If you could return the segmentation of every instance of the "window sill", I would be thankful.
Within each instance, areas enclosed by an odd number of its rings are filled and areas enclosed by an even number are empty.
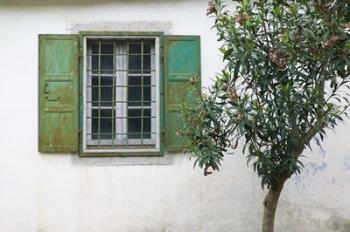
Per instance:
[[[174,156],[170,154],[166,154],[162,155],[159,152],[157,156],[154,155],[152,156],[145,154],[142,156],[137,156],[134,154],[126,154],[129,156],[125,156],[111,157],[116,154],[109,154],[109,156],[103,156],[100,154],[93,156],[87,156],[84,154],[79,154],[79,156],[75,154],[71,155],[71,160],[73,165],[80,166],[125,166],[148,165],[174,165]]]
[[[78,157],[149,157],[160,156],[160,157],[164,155],[163,152],[158,152],[160,151],[154,152],[145,152],[139,151],[141,152],[121,152],[115,151],[117,152],[85,152],[79,153]]]

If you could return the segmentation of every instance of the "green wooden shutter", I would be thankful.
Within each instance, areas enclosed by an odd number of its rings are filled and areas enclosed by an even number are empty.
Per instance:
[[[78,35],[39,35],[39,151],[47,153],[57,153],[76,152],[78,148],[78,62],[79,56]]]
[[[185,140],[180,136],[178,136],[176,132],[182,125],[180,114],[181,106],[184,102],[191,103],[190,88],[193,87],[193,83],[191,83],[191,79],[194,78],[200,80],[200,36],[164,36],[164,59],[165,89],[165,143],[168,152],[182,152],[185,147]],[[202,82],[197,81],[199,89]]]

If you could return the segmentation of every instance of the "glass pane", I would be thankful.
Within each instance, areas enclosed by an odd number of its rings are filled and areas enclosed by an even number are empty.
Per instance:
[[[141,113],[141,109],[129,109],[128,112],[128,138],[141,138],[141,117],[140,119]],[[139,117],[140,118],[135,118],[135,117]]]
[[[144,105],[146,106],[150,106],[151,104],[151,87],[144,87],[144,93],[143,91],[144,97]]]
[[[101,86],[107,86],[112,87],[113,85],[113,77],[111,76],[101,76]]]
[[[101,69],[106,70],[113,70],[113,56],[101,56]]]
[[[151,138],[151,110],[149,109],[144,109],[143,127],[143,138]]]
[[[147,139],[147,138],[151,138],[151,110],[149,109],[144,109],[143,112],[143,119],[141,117],[142,109],[129,109],[128,112],[128,134],[129,132],[128,138],[133,139],[140,139],[142,134],[142,138]],[[141,120],[143,120],[143,129],[142,130]]]
[[[97,84],[97,86],[91,88],[92,92],[92,102],[93,100],[92,106],[96,106],[100,105],[98,104],[99,100],[101,102],[101,106],[112,106],[113,104],[114,97],[113,96],[113,86],[103,87],[103,84],[100,89],[101,93],[101,99],[99,99],[99,90],[98,83],[94,83],[92,84]],[[96,78],[92,79],[94,80],[99,80]],[[101,80],[103,79],[102,77]],[[93,81],[95,82],[97,81]]]
[[[113,127],[114,120],[112,117],[112,110],[110,109],[101,109],[100,112],[100,117],[101,115],[100,122],[100,132],[102,133],[100,137],[102,139],[111,139],[113,138],[112,133],[114,132]]]
[[[99,85],[98,76],[94,76],[96,75],[92,76],[92,86],[98,86]]]
[[[112,110],[110,109],[100,109],[100,118],[98,118],[98,109],[93,109],[92,112],[92,130],[93,136],[92,134],[92,139],[98,139],[98,122],[100,122],[100,139],[112,139],[113,137],[112,133],[114,133],[113,125],[114,123],[114,118],[112,118]]]
[[[92,65],[92,69],[97,70],[99,69],[99,63],[98,65],[99,60],[99,56],[94,55],[91,57],[92,61],[91,59]]]
[[[92,53],[94,54],[98,54],[99,52],[99,45],[96,43],[92,43],[94,44],[91,44]]]
[[[143,79],[143,84],[147,86],[150,86],[151,84],[151,77],[149,76],[144,76]]]
[[[129,44],[129,54],[141,54],[141,44]]]
[[[98,131],[97,133],[98,129],[98,119],[92,119],[92,139],[98,139]]]
[[[144,56],[143,61],[143,67],[144,73],[146,73],[145,71],[147,70],[149,74],[149,70],[151,69],[150,57],[152,56],[148,55],[144,55],[143,58]]]
[[[128,102],[129,106],[140,106],[141,104],[141,87],[129,87],[128,90]]]
[[[101,87],[101,106],[112,106],[113,103],[112,102],[114,99],[112,94],[113,92],[113,87]]]
[[[91,127],[92,135],[92,139],[98,139],[98,120],[99,122],[98,115],[98,110],[94,109],[92,109],[92,123],[91,125],[92,129]]]
[[[113,51],[113,44],[106,44],[102,43],[101,46],[101,53],[104,54],[111,54],[115,53]]]
[[[92,118],[97,118],[98,116],[98,109],[92,109]]]
[[[103,118],[111,118],[112,116],[112,109],[100,109],[100,117]]]
[[[93,106],[98,106],[99,96],[99,88],[97,87],[93,87],[91,88],[92,92],[92,102],[93,100],[92,105]]]
[[[101,86],[107,86],[112,87],[113,85],[113,76],[100,76],[101,82]],[[99,79],[97,75],[93,75],[92,78],[92,86],[97,87],[99,86]]]
[[[151,104],[151,89],[152,91],[151,82],[151,77],[149,76],[144,76],[143,79],[144,84],[143,91],[144,105],[146,106],[150,106]]]
[[[141,76],[129,76],[128,81],[128,86],[136,86],[134,85],[139,86],[141,85]]]
[[[139,55],[130,55],[129,58],[129,66],[128,68],[130,73],[139,73],[141,69],[141,56]]]
[[[150,54],[151,52],[151,44],[144,43],[143,52],[145,54]]]
[[[128,96],[129,106],[134,106],[141,105],[141,100],[142,89],[140,85],[141,85],[141,77],[139,76],[129,76],[128,87]],[[134,101],[139,101],[137,102],[132,102]]]

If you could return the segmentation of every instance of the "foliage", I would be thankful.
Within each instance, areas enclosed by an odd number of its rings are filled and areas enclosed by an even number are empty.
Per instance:
[[[237,148],[238,142],[242,143],[243,152],[261,179],[263,187],[274,188],[280,179],[300,172],[303,166],[300,157],[305,147],[310,146],[310,140],[315,137],[319,144],[323,139],[327,128],[334,128],[343,118],[349,105],[350,49],[350,4],[348,0],[321,1],[296,0],[292,1],[264,0],[252,0],[232,1],[237,8],[231,9],[220,0],[209,2],[207,14],[212,15],[215,20],[214,27],[217,31],[218,39],[222,44],[220,50],[226,67],[215,77],[213,85],[204,93],[198,96],[195,104],[183,107],[184,127],[181,132],[188,140],[187,152],[195,158],[195,165],[205,169],[205,174],[211,173],[207,169],[219,170],[223,157],[228,148]]]

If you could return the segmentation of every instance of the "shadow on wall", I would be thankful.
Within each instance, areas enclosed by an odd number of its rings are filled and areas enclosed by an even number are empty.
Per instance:
[[[189,0],[0,0],[0,6],[33,6],[40,7],[38,6],[65,5],[94,5],[110,3],[127,2],[137,2],[141,3],[144,2],[145,4],[159,2],[159,3],[164,2],[185,2]],[[204,1],[202,0],[191,0],[194,1]]]
[[[349,232],[350,230],[350,220],[348,219],[337,216],[332,216],[328,221],[328,227],[331,231],[344,232]]]

